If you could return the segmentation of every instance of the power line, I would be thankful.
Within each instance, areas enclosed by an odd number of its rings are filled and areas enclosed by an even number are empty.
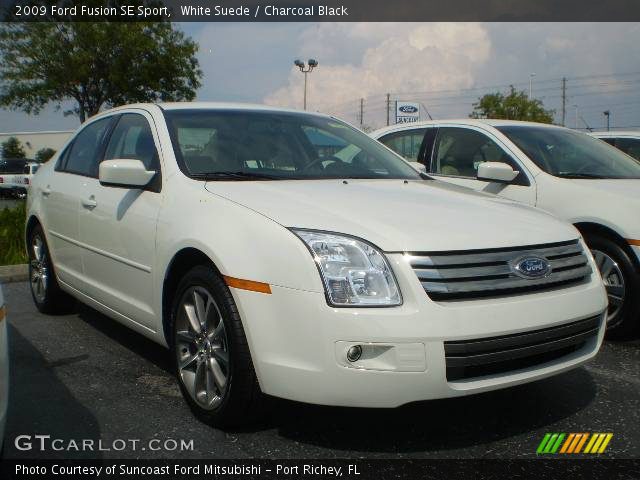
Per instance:
[[[640,107],[634,107],[639,101],[616,102],[615,98],[636,92],[640,81],[640,72],[626,72],[622,73],[541,79],[536,81],[536,98],[547,105],[556,106],[556,120],[565,125],[567,112],[567,102],[580,99],[580,112],[594,112],[602,108],[614,110],[617,119],[621,117],[638,118]],[[364,125],[365,108],[368,116],[368,125],[391,123],[391,101],[404,97],[419,102],[437,117],[450,117],[454,114],[458,116],[471,109],[473,105],[482,95],[512,87],[526,87],[526,82],[516,82],[508,84],[477,86],[467,88],[398,92],[366,95],[361,98],[344,101],[324,108],[324,111],[354,119]],[[610,98],[614,101],[603,103],[605,98]],[[603,99],[596,103],[590,100],[599,98]]]
[[[529,83],[521,82],[516,82],[507,84],[480,86],[457,89],[434,90],[426,91],[421,91],[389,92],[389,95],[393,95],[394,97],[410,95],[417,96],[439,95],[445,93],[456,93],[471,92],[481,90],[487,90],[513,87],[520,86],[527,86]],[[627,73],[600,75],[596,75],[573,77],[553,78],[538,80],[534,83],[538,85],[545,83],[556,83],[565,78],[567,82],[579,80],[605,78],[613,78],[619,76],[623,76],[640,75],[640,72],[629,72]],[[600,84],[588,85],[590,84],[575,85],[575,87],[604,86],[613,84],[609,82],[600,82]],[[557,89],[557,87],[546,87],[542,88],[536,88],[536,91],[550,90]],[[623,81],[627,84],[638,83],[640,79],[636,80],[629,80]],[[613,85],[618,85],[622,82],[614,82]],[[381,96],[382,94],[368,96]]]

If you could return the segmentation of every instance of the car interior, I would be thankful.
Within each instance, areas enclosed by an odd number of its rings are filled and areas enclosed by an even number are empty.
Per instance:
[[[435,157],[436,161],[435,172],[443,175],[467,177],[476,177],[479,164],[487,161],[506,163],[513,166],[510,157],[494,142],[486,136],[473,130],[453,128],[441,128],[437,136]]]

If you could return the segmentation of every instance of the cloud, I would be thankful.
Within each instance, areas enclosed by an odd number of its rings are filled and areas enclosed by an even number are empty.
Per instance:
[[[467,88],[474,84],[474,71],[491,57],[491,40],[484,25],[472,23],[432,23],[422,24],[400,23],[361,23],[337,24],[324,24],[301,35],[300,50],[316,55],[321,65],[309,76],[308,97],[308,109],[333,113],[346,103],[354,102],[358,99],[391,92],[420,92],[436,90]],[[265,96],[265,103],[282,106],[297,107],[302,106],[303,84],[304,79],[296,67],[291,67],[286,85]],[[350,62],[339,61],[359,52],[359,56]]]
[[[546,39],[545,44],[548,51],[553,52],[562,52],[574,49],[576,45],[575,39],[558,36],[554,36]]]

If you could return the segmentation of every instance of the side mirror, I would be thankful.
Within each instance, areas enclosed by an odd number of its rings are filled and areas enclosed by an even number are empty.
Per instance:
[[[509,183],[513,181],[518,176],[519,172],[512,169],[510,165],[500,162],[484,162],[479,164],[477,174],[477,179],[490,182]]]
[[[425,174],[427,173],[425,165],[419,162],[409,162],[409,163],[412,167],[420,172]]]
[[[157,172],[149,171],[140,160],[132,159],[114,159],[101,162],[99,168],[99,180],[101,184],[108,186],[131,188],[140,188],[148,185]]]

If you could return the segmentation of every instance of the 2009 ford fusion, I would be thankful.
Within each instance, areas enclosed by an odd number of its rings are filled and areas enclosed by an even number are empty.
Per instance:
[[[201,418],[216,425],[234,425],[253,417],[264,394],[318,404],[369,407],[392,407],[419,400],[465,395],[535,380],[572,368],[595,356],[602,340],[606,295],[594,261],[576,228],[533,208],[433,180],[418,172],[381,144],[339,120],[328,116],[254,106],[185,103],[120,107],[98,115],[84,124],[57,156],[34,176],[28,202],[27,238],[32,296],[40,312],[52,313],[68,307],[70,295],[170,349],[180,388],[191,409]],[[338,155],[345,148],[353,153],[346,161]]]

